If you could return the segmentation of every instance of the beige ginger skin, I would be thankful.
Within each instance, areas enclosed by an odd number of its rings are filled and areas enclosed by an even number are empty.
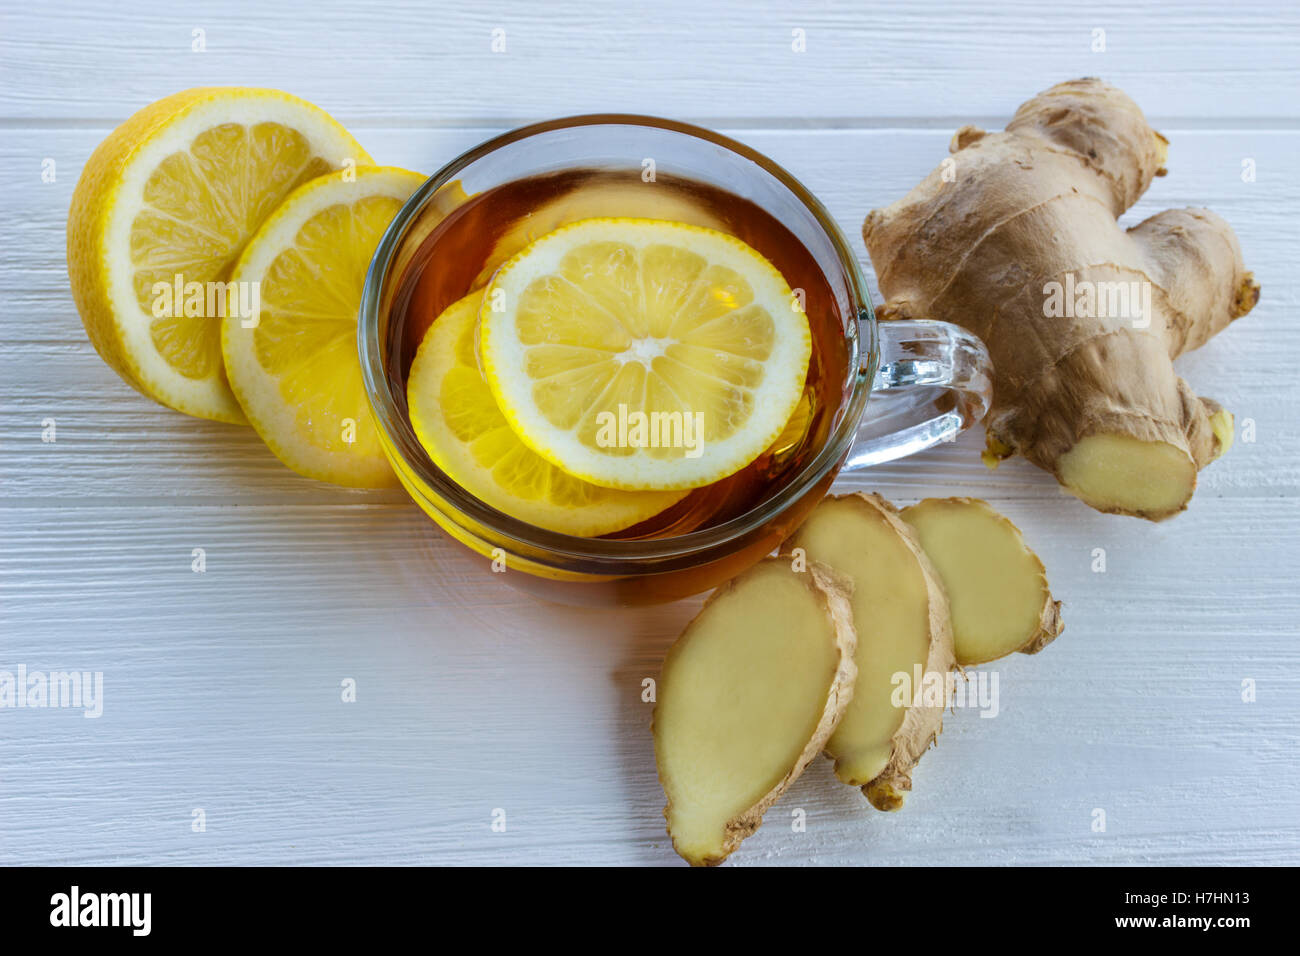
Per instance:
[[[1164,210],[1124,232],[1116,221],[1164,171],[1167,143],[1123,92],[1095,78],[1061,83],[1023,104],[1001,134],[963,126],[951,140],[951,157],[901,200],[869,214],[862,229],[884,298],[881,318],[931,318],[960,324],[986,341],[995,367],[995,395],[987,426],[989,464],[1018,453],[1054,475],[1066,489],[1100,511],[1160,520],[1184,510],[1196,486],[1197,471],[1224,453],[1232,442],[1232,417],[1214,401],[1199,397],[1173,370],[1173,358],[1204,343],[1257,304],[1261,288],[1246,268],[1233,230],[1207,209]],[[1128,310],[1114,308],[1121,283],[1134,293]],[[1076,291],[1076,298],[1062,311],[1061,289]]]

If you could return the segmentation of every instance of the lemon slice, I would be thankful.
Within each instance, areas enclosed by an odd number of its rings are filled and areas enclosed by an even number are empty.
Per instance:
[[[481,271],[471,285],[474,289],[486,285],[499,266],[534,241],[566,224],[586,219],[611,217],[640,218],[674,221],[716,229],[723,229],[723,223],[704,206],[691,201],[687,195],[661,188],[647,187],[638,170],[630,175],[598,178],[529,210],[508,228],[496,241]]]
[[[369,156],[343,127],[316,106],[278,91],[240,88],[207,88],[181,92],[141,109],[113,132],[90,156],[74,193],[68,221],[67,254],[73,297],[91,340],[105,361],[133,386],[163,404],[195,416],[239,423],[245,419],[226,381],[220,353],[220,317],[229,303],[220,287],[249,238],[283,198],[304,181],[348,165],[370,164]]]
[[[428,330],[413,361],[408,380],[408,410],[416,435],[436,465],[471,494],[502,512],[543,528],[574,535],[596,536],[622,530],[658,514],[680,500],[688,492],[624,491],[599,487],[571,477],[531,451],[516,437],[499,411],[478,366],[475,344],[476,323],[483,292],[479,289],[445,309]]]
[[[685,489],[707,485],[744,468],[778,437],[802,395],[812,346],[807,319],[781,273],[755,250],[725,233],[683,223],[610,217],[571,223],[534,242],[500,268],[487,288],[480,314],[481,351],[486,379],[511,428],[527,446],[564,471],[593,484],[629,490]]]
[[[366,270],[383,232],[410,194],[424,182],[422,174],[386,167],[365,167],[320,177],[293,192],[254,235],[233,269],[232,280],[259,289],[260,315],[253,327],[237,316],[228,316],[221,325],[221,346],[230,383],[246,415],[263,440],[287,466],[306,476],[353,487],[387,487],[397,484],[381,447],[365,394],[356,346],[358,311]]]

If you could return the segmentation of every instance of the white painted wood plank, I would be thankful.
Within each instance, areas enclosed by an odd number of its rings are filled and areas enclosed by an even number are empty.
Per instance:
[[[25,782],[0,789],[0,861],[670,863],[641,685],[697,602],[634,612],[540,607],[435,535],[413,510],[393,507],[341,509],[324,521],[318,507],[123,507],[6,508],[4,656],[34,668],[103,670],[104,714],[94,721],[60,710],[9,712],[0,739],[0,780]],[[1067,632],[1042,654],[999,662],[999,716],[960,711],[918,770],[910,805],[895,816],[878,815],[816,763],[734,863],[1300,862],[1297,642],[1294,540],[1300,532],[1300,501],[1215,500],[1158,529],[1041,501],[1007,506],[1041,551],[1065,608]],[[208,572],[190,572],[189,548],[207,546]],[[339,681],[358,680],[358,703],[339,703]],[[789,833],[790,810],[808,810],[808,833]],[[207,834],[189,831],[194,807],[208,812]],[[1241,702],[1240,682],[1257,680],[1259,703]],[[506,808],[508,833],[490,832],[490,813]],[[1090,571],[1095,547],[1107,548],[1107,573]],[[1090,830],[1096,807],[1108,813],[1105,835]]]
[[[377,4],[268,4],[255,0],[218,4],[137,3],[129,10],[94,0],[59,0],[35,5],[6,0],[0,44],[0,118],[119,120],[138,107],[185,86],[234,83],[285,88],[318,103],[347,123],[414,121],[496,123],[582,112],[621,110],[719,122],[752,117],[785,123],[850,124],[864,120],[1004,116],[1031,93],[1069,76],[1103,75],[1129,91],[1153,117],[1256,121],[1295,116],[1300,73],[1295,54],[1300,8],[1282,0],[1226,8],[1217,0],[1133,4],[1125,0],[899,3],[829,0],[815,4],[766,0],[668,0],[647,4],[555,0],[538,4],[399,0]],[[505,52],[492,52],[493,30],[504,30]],[[794,52],[794,30],[803,30],[807,52]],[[192,52],[195,30],[202,30],[206,52]],[[1104,32],[1104,52],[1094,52],[1099,30]]]

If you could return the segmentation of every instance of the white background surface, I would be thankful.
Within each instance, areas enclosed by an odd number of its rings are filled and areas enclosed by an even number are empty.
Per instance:
[[[1300,9],[1291,3],[757,3],[750,2],[367,4],[4,3],[0,7],[0,222],[0,443],[0,669],[104,671],[104,716],[57,710],[0,711],[0,863],[672,863],[640,686],[699,602],[632,612],[541,606],[460,553],[399,493],[351,493],[287,472],[248,430],[188,418],[155,406],[117,379],[88,344],[69,295],[63,249],[67,205],[82,163],[100,139],[137,108],[176,89],[205,84],[273,85],[313,100],[348,125],[378,161],[430,172],[463,149],[517,123],[592,110],[643,111],[712,125],[772,155],[822,197],[859,249],[863,214],[901,195],[941,159],[956,125],[1001,126],[1020,102],[1059,79],[1098,74],[1124,87],[1171,140],[1169,169],[1124,223],[1171,205],[1209,205],[1232,222],[1264,290],[1257,310],[1178,366],[1194,387],[1255,424],[1256,436],[1207,470],[1189,512],[1159,526],[1090,512],[1021,460],[989,474],[978,461],[981,434],[847,482],[905,503],[930,494],[988,497],[1023,527],[1065,605],[1066,633],[1042,654],[1000,662],[1001,715],[991,721],[958,711],[919,768],[907,808],[881,815],[816,761],[729,864],[1300,863],[1300,595],[1300,432],[1297,250],[1300,246]],[[358,681],[358,702],[340,703],[342,679]],[[207,573],[190,571],[194,547],[207,549]],[[43,419],[57,419],[57,443],[41,443]],[[507,810],[507,832],[490,831],[493,808]],[[506,30],[507,52],[491,53],[491,30]],[[807,810],[807,832],[791,832],[792,809]],[[1257,681],[1258,702],[1242,703],[1242,680]],[[1107,572],[1092,573],[1093,549],[1106,549]],[[793,29],[806,30],[807,53],[791,51]],[[206,53],[191,52],[192,30],[206,30]],[[207,832],[191,832],[193,809],[206,811]],[[44,159],[56,160],[57,181],[41,182]],[[1242,160],[1256,160],[1257,181],[1242,181]],[[1093,832],[1094,809],[1106,811],[1106,832]]]

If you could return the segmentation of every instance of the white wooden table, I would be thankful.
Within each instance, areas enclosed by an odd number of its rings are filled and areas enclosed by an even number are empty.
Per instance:
[[[990,499],[1023,526],[1065,604],[1066,634],[1039,657],[1003,661],[999,718],[959,711],[920,767],[905,811],[880,815],[815,762],[731,864],[1300,863],[1300,454],[1300,295],[1300,7],[1282,0],[1235,7],[1211,0],[1172,5],[1019,1],[974,4],[671,2],[649,4],[533,3],[110,3],[1,1],[0,14],[0,164],[4,238],[0,251],[0,517],[0,669],[103,671],[103,716],[58,709],[0,711],[0,863],[672,863],[640,687],[698,602],[633,612],[541,606],[460,553],[400,493],[353,493],[300,478],[281,467],[251,431],[187,418],[151,404],[120,381],[88,344],[69,295],[63,250],[66,209],[81,166],[97,142],[137,107],[180,88],[208,84],[275,85],[317,102],[350,127],[379,161],[430,172],[465,148],[518,123],[601,109],[653,113],[712,125],[774,156],[822,197],[858,246],[863,214],[901,195],[944,156],[951,130],[965,121],[996,128],[1030,95],[1063,78],[1100,74],[1128,91],[1172,142],[1169,169],[1125,223],[1167,206],[1209,205],[1232,222],[1264,290],[1257,310],[1179,366],[1195,387],[1254,424],[1255,436],[1206,471],[1189,512],[1160,526],[1090,512],[1021,460],[989,474],[978,461],[979,434],[845,483],[907,502],[929,495],[970,494]],[[807,810],[807,832],[791,832],[791,809]],[[356,680],[357,702],[341,702],[341,681]],[[205,548],[206,572],[191,571],[193,548]],[[491,829],[495,809],[506,810],[506,832]],[[1096,548],[1106,551],[1106,573],[1092,571]],[[41,442],[49,418],[58,440]]]

